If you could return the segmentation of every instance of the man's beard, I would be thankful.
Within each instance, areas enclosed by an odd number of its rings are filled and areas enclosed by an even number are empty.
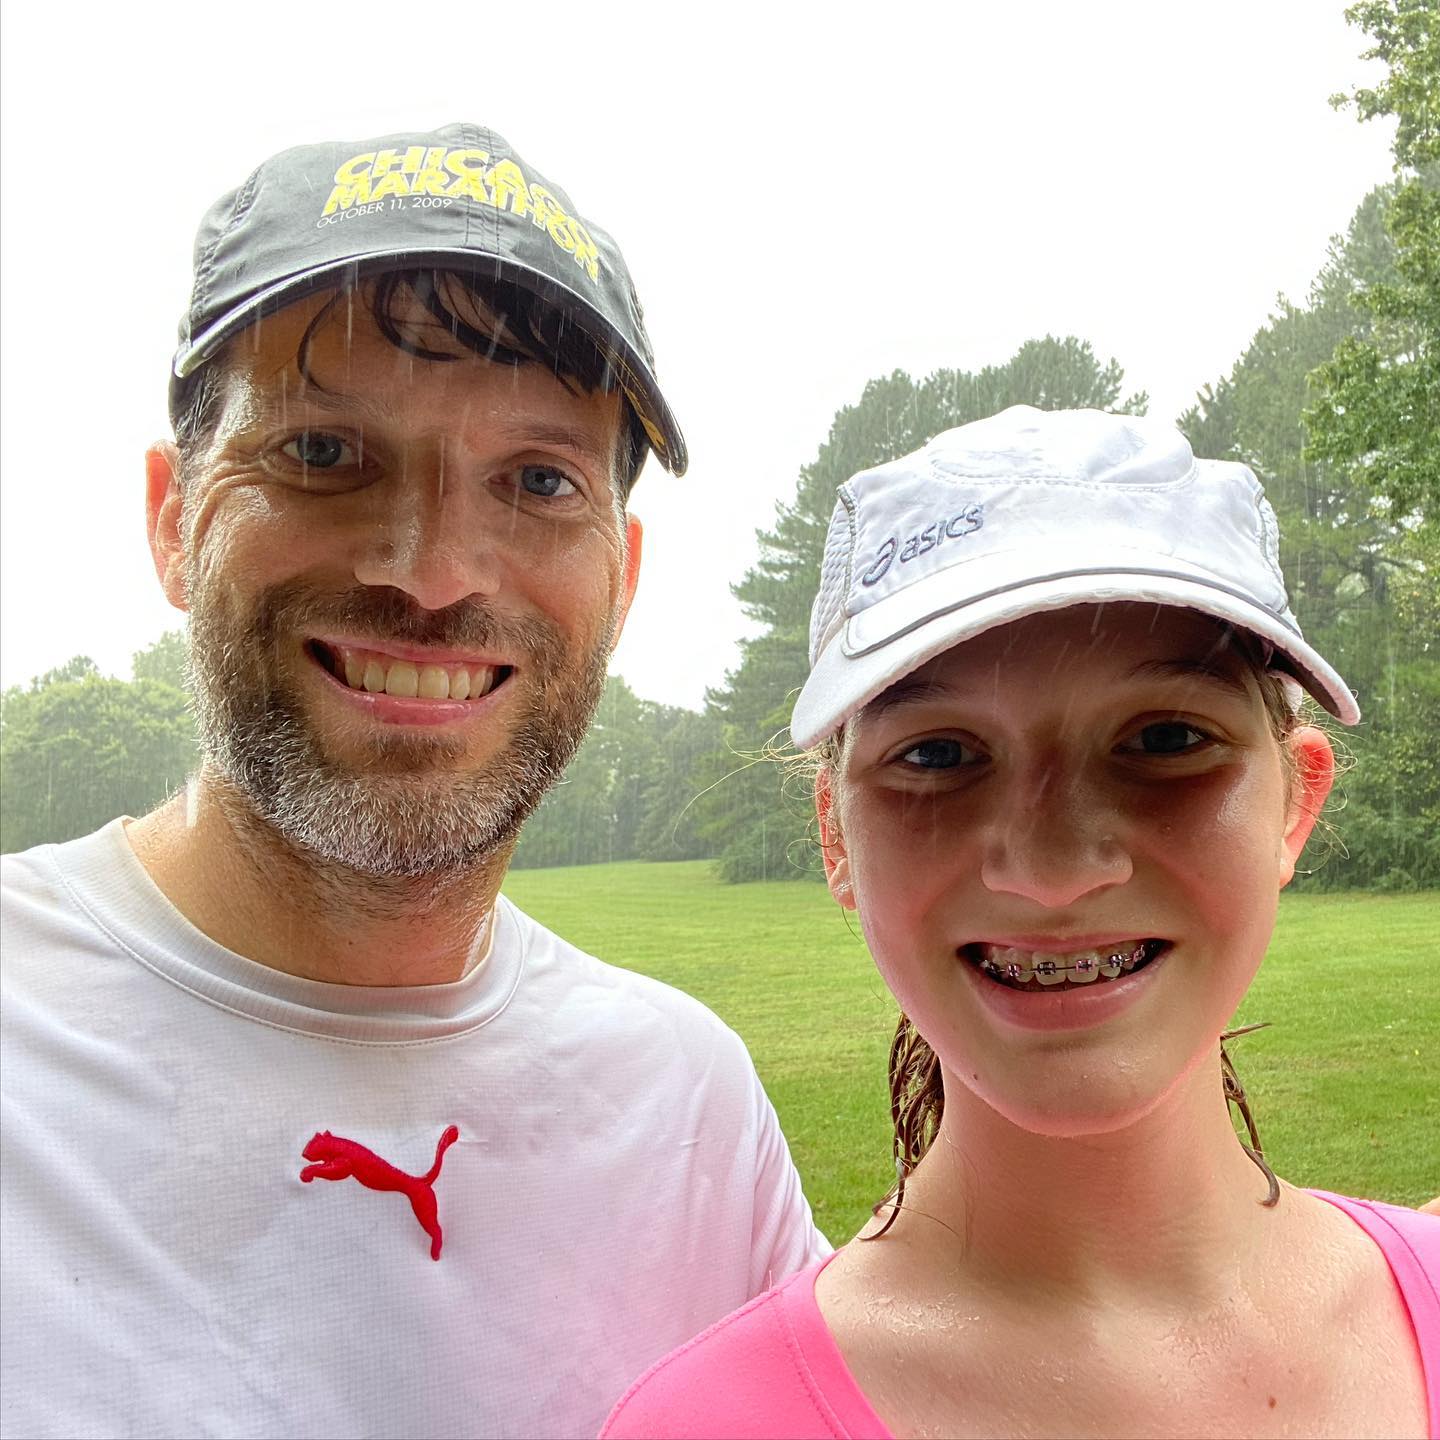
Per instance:
[[[467,601],[440,611],[425,611],[399,590],[360,590],[329,597],[292,582],[267,588],[247,607],[224,580],[212,576],[191,588],[189,675],[201,748],[207,764],[240,791],[255,817],[314,859],[375,878],[443,878],[472,870],[513,845],[523,823],[562,775],[583,739],[603,690],[613,623],[589,651],[571,656],[563,632],[545,620],[503,620]],[[332,630],[400,643],[515,656],[521,662],[504,685],[524,684],[524,693],[507,697],[507,707],[524,706],[510,729],[508,745],[479,770],[456,771],[466,746],[457,736],[384,733],[384,726],[368,726],[369,758],[347,765],[329,756],[285,666],[309,663],[297,650],[303,636]]]

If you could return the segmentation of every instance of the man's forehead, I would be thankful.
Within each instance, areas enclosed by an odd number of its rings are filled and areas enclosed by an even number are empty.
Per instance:
[[[521,367],[489,361],[483,353],[460,342],[448,327],[408,286],[398,286],[386,295],[382,311],[377,308],[371,281],[323,290],[258,319],[229,342],[215,361],[230,383],[266,404],[304,402],[330,409],[381,402],[390,386],[435,374],[454,375],[467,365],[487,367],[486,372],[514,373]],[[473,311],[461,317],[468,325],[490,324],[494,317]]]
[[[571,449],[609,466],[623,422],[624,408],[620,394],[585,390],[557,378],[540,360],[526,360],[517,365],[497,362],[454,342],[427,310],[409,312],[424,328],[424,345],[447,358],[433,359],[413,354],[382,329],[364,298],[349,290],[313,296],[261,320],[235,338],[216,360],[224,401],[217,439],[270,423],[309,422],[327,417],[355,424],[420,425],[425,418],[416,408],[416,397],[443,397],[438,406],[453,426],[496,425],[534,443]]]
[[[372,340],[386,343],[363,293],[352,287],[322,290],[258,317],[228,342],[213,362],[230,374],[248,374],[252,382],[267,386],[273,381],[283,386],[286,371],[297,371],[316,346],[341,357]]]

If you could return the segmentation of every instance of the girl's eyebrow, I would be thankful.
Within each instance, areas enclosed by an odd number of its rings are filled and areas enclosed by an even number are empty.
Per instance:
[[[1141,662],[1131,669],[1124,678],[1132,680],[1179,679],[1211,683],[1241,698],[1250,699],[1250,694],[1239,671],[1219,657],[1197,659],[1183,658],[1154,659]],[[934,701],[952,701],[965,692],[963,688],[934,679],[908,677],[898,681],[866,705],[863,712],[870,716],[878,717],[893,710]]]
[[[1238,670],[1217,656],[1200,659],[1161,659],[1145,661],[1134,667],[1127,678],[1136,679],[1168,679],[1175,678],[1210,682],[1242,698],[1250,699],[1250,692]]]
[[[905,678],[897,682],[863,707],[866,714],[876,717],[894,709],[935,700],[951,700],[959,693],[955,687],[930,679]]]
[[[1170,658],[1146,660],[1133,667],[1123,678],[1129,680],[1181,679],[1212,684],[1239,698],[1250,699],[1250,693],[1238,668],[1238,662],[1228,662],[1222,655],[1200,658]],[[861,712],[873,719],[909,706],[931,702],[948,702],[974,690],[928,678],[907,677],[898,681],[866,705]]]

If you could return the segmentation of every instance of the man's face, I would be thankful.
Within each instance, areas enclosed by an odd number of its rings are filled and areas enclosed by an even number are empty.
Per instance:
[[[364,304],[338,304],[313,333],[302,368],[296,353],[325,296],[292,307],[239,337],[227,352],[225,401],[214,439],[190,465],[181,492],[164,482],[165,454],[151,454],[152,545],[169,598],[189,611],[196,709],[207,762],[241,790],[258,817],[322,860],[380,877],[457,873],[510,846],[522,822],[570,760],[593,713],[636,580],[640,533],[617,503],[612,470],[622,418],[619,397],[568,389],[543,364],[498,365],[456,348],[416,306],[411,341],[458,357],[444,363],[413,357],[381,335]]]

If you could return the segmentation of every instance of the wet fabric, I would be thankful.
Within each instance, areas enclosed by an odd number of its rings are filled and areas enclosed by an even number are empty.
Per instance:
[[[2,1266],[0,1277],[0,1431],[13,1436],[182,1435],[369,1436],[593,1435],[622,1387],[662,1353],[828,1249],[814,1228],[774,1114],[739,1039],[689,996],[582,954],[501,900],[491,955],[459,983],[397,990],[300,981],[220,948],[189,925],[148,880],[117,821],[91,837],[4,858]]]
[[[850,1437],[854,1440],[891,1440],[891,1434],[853,1378],[815,1300],[815,1280],[828,1260],[816,1263],[750,1303],[662,1360],[632,1386],[613,1410],[601,1434],[607,1440],[811,1440],[815,1437]],[[1422,1360],[1427,1389],[1430,1435],[1440,1438],[1440,1219],[1385,1204],[1314,1192],[1339,1207],[1367,1232],[1384,1254],[1411,1315]]]

